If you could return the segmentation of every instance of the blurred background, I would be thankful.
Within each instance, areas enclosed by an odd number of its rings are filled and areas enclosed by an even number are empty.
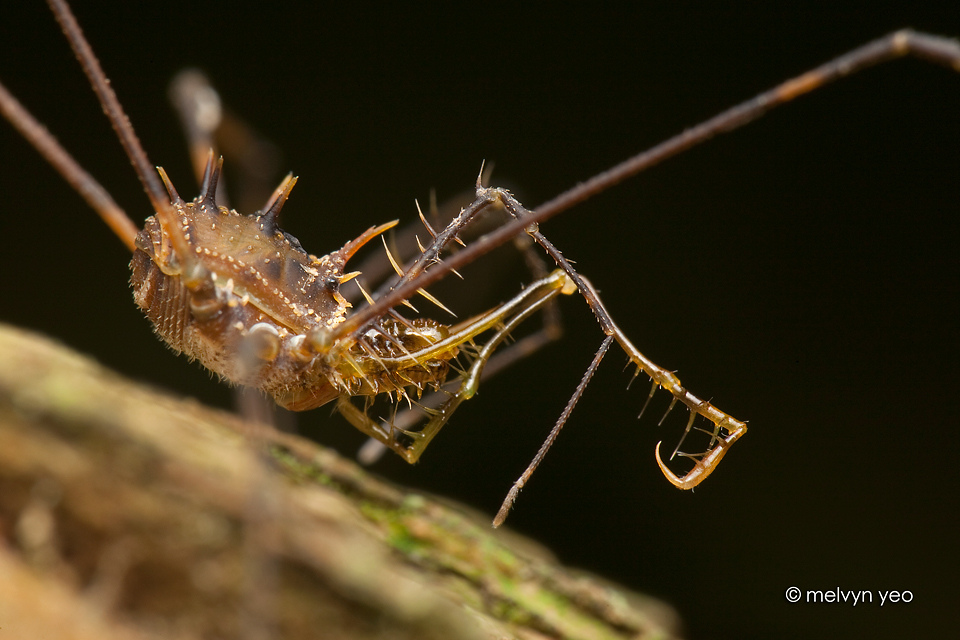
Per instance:
[[[565,562],[659,596],[679,609],[689,638],[897,637],[954,630],[960,587],[956,535],[960,314],[960,74],[908,59],[876,68],[776,111],[758,122],[658,167],[540,227],[597,286],[618,322],[644,353],[751,428],[711,479],[694,492],[680,493],[663,480],[652,456],[656,442],[673,447],[684,421],[657,428],[657,411],[635,420],[649,386],[639,383],[627,392],[622,354],[612,351],[553,450],[523,493],[507,524],[547,544]],[[195,65],[210,74],[228,106],[283,149],[280,170],[301,176],[282,222],[314,254],[328,253],[376,222],[415,219],[414,198],[425,201],[433,187],[441,200],[471,187],[483,160],[496,163],[492,183],[508,186],[530,207],[674,133],[872,38],[904,26],[960,37],[960,16],[954,2],[840,3],[818,8],[790,3],[705,8],[695,2],[636,3],[626,12],[583,7],[549,11],[518,3],[508,7],[346,9],[294,2],[238,8],[229,3],[100,3],[74,8],[154,163],[165,166],[184,197],[195,191],[180,127],[166,100],[166,84],[179,69]],[[223,407],[231,406],[230,390],[159,343],[130,298],[126,251],[84,204],[9,127],[0,125],[0,320],[46,333],[137,379]],[[416,467],[386,456],[375,471],[405,484],[462,501],[492,515],[552,426],[603,337],[581,299],[563,299],[565,338],[483,386],[478,397],[463,406]],[[139,222],[151,213],[139,185],[51,16],[40,4],[0,10],[0,77]],[[297,430],[352,456],[364,437],[324,408],[297,417]],[[788,587],[873,591],[873,604],[789,604],[783,594]],[[504,281],[493,301],[513,296],[527,276],[521,271]],[[911,591],[913,602],[880,606],[878,591]]]

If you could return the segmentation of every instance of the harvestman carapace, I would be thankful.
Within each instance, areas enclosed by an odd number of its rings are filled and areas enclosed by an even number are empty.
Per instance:
[[[0,84],[0,110],[87,201],[134,254],[131,264],[135,300],[167,343],[233,383],[259,388],[289,410],[307,410],[334,401],[339,411],[354,427],[414,463],[461,403],[474,395],[487,363],[520,344],[504,344],[519,325],[563,294],[581,293],[606,337],[542,448],[510,490],[493,523],[498,526],[569,417],[607,351],[616,341],[638,374],[648,375],[652,383],[641,414],[659,387],[673,395],[667,413],[680,401],[690,412],[684,432],[673,454],[693,459],[694,467],[680,478],[667,468],[656,448],[655,459],[668,480],[680,489],[691,489],[708,477],[733,444],[746,432],[746,425],[685,389],[674,374],[645,358],[616,324],[591,285],[538,229],[538,224],[630,176],[721,133],[740,127],[775,107],[871,65],[909,55],[960,69],[960,43],[931,35],[902,30],[862,46],[728,110],[584,182],[531,211],[504,189],[484,187],[478,178],[474,202],[438,231],[420,214],[429,243],[419,243],[416,258],[401,264],[387,247],[387,257],[397,275],[372,296],[361,288],[367,305],[352,310],[340,287],[359,276],[345,266],[361,247],[397,223],[375,225],[333,253],[319,258],[304,251],[299,242],[277,226],[278,215],[297,179],[286,177],[261,211],[246,216],[219,204],[217,190],[222,164],[211,151],[205,161],[200,196],[184,202],[163,170],[150,164],[96,58],[64,1],[48,0],[142,182],[154,210],[141,231],[102,188]],[[492,249],[526,233],[558,266],[554,271],[536,278],[512,299],[477,316],[448,325],[430,319],[404,316],[397,309],[418,295],[445,309],[425,288]],[[464,241],[477,220],[497,208],[512,219],[476,239]],[[706,451],[695,454],[679,452],[680,445],[693,428],[710,435]],[[373,419],[371,409],[376,398],[389,398],[393,407],[387,419]],[[710,423],[708,427],[694,427],[698,415]],[[410,415],[425,422],[418,428]]]

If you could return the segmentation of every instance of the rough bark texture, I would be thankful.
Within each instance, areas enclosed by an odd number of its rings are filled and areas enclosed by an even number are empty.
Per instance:
[[[458,509],[390,485],[315,444],[138,386],[41,337],[0,325],[0,627],[9,638],[420,638],[674,638],[677,618],[666,605],[561,566],[534,543],[497,530]]]

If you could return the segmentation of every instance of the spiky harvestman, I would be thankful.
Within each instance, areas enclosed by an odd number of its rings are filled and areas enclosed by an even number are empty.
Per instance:
[[[790,98],[794,95],[813,88],[820,82],[816,80],[812,80],[808,75],[806,81],[802,81],[781,88],[780,92],[780,96],[786,98]],[[724,418],[721,416],[715,416],[717,422],[724,424],[725,435],[730,443],[738,437],[742,431],[738,431],[739,428],[738,423],[723,423]],[[365,422],[365,411],[361,408],[353,416],[352,421],[359,426],[362,425],[373,435],[383,435],[373,426]],[[504,238],[516,233],[520,230],[520,226],[515,223],[512,229],[509,225],[497,233]],[[622,345],[629,350],[631,349],[622,333],[616,331],[614,326],[608,323],[607,327],[612,333],[619,334],[618,338],[622,341]],[[554,287],[550,290],[556,290],[559,288],[570,288],[563,285],[563,276],[559,276],[555,283],[544,285],[547,287]],[[712,451],[716,459],[726,451],[726,444],[715,445]],[[538,215],[550,215],[550,206],[546,207],[542,207],[537,210]],[[944,48],[940,55],[945,57],[953,54],[956,61],[956,53],[951,51],[949,48]],[[458,256],[461,256],[460,260],[465,262],[470,259],[471,255],[469,252],[461,252]],[[400,448],[393,436],[387,438],[388,443],[395,448]],[[451,258],[447,260],[447,267],[455,267],[457,258]],[[685,488],[694,483],[685,481],[676,481]],[[434,268],[428,273],[433,274],[440,274],[441,270],[438,268]],[[202,312],[202,304],[198,302],[195,306],[198,313]],[[349,413],[351,410],[349,405],[343,404],[342,409]],[[687,401],[692,404],[699,405],[699,401],[691,400],[688,396]],[[661,370],[659,375],[664,376],[669,375]],[[393,365],[392,361],[386,365],[388,369]],[[510,316],[506,315],[497,319],[502,320]],[[639,358],[639,354],[634,353],[634,358]],[[661,378],[660,382],[668,381],[668,379]],[[438,429],[442,422],[439,422],[436,426]],[[367,346],[365,350],[369,351],[371,347]],[[319,337],[317,342],[324,342]],[[425,355],[420,355],[421,358],[428,357]],[[419,456],[418,451],[413,457]],[[598,303],[596,297],[593,302]],[[381,353],[381,361],[384,360]],[[237,378],[236,373],[232,377]],[[438,354],[431,354],[432,357]],[[681,393],[678,389],[676,393]],[[694,472],[694,476],[699,475]],[[724,434],[716,434],[723,436]],[[156,205],[159,207],[163,205]]]

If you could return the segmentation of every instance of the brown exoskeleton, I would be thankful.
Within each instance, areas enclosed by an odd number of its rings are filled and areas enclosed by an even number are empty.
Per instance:
[[[165,187],[153,172],[66,7],[56,2],[57,11],[143,181],[155,212],[141,232],[101,193],[92,204],[132,250],[135,296],[163,339],[227,379],[266,390],[282,405],[299,411],[334,401],[350,423],[413,463],[463,400],[472,397],[485,365],[518,324],[560,293],[582,293],[608,336],[540,454],[511,491],[496,521],[501,523],[510,505],[573,407],[609,346],[616,341],[637,369],[652,378],[651,395],[661,385],[691,410],[687,432],[699,414],[710,422],[711,445],[688,474],[678,479],[657,459],[669,480],[682,489],[691,488],[704,479],[747,427],[686,390],[675,376],[643,357],[614,322],[592,287],[534,226],[612,184],[694,144],[753,119],[770,108],[859,68],[899,55],[918,53],[955,66],[959,58],[955,43],[905,32],[880,40],[785,84],[597,177],[531,212],[503,190],[477,187],[477,200],[445,229],[436,231],[415,262],[397,267],[400,277],[391,290],[351,313],[338,288],[352,278],[345,264],[361,246],[389,226],[375,226],[336,252],[319,259],[308,254],[276,226],[276,218],[295,181],[286,179],[260,215],[242,216],[217,204],[218,163],[210,159],[200,197],[185,203],[167,179]],[[396,310],[449,272],[521,233],[529,233],[558,264],[558,270],[528,286],[511,300],[481,315],[450,326],[404,317]],[[61,156],[59,148],[4,94],[4,112],[81,191],[96,190],[94,181]],[[418,430],[373,420],[366,399],[387,393],[411,408],[421,401],[421,392],[441,393],[437,406],[423,405],[427,423]],[[494,206],[502,206],[516,219],[451,255],[446,254],[475,218]],[[458,355],[464,368],[449,385],[448,374]]]

